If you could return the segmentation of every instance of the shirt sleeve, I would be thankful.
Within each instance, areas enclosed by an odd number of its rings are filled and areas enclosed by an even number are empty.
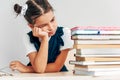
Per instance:
[[[26,34],[27,35],[23,36],[23,40],[26,50],[26,57],[29,53],[37,51],[34,46],[35,45],[31,43],[30,40],[29,36]]]
[[[73,48],[73,40],[71,40],[71,30],[68,28],[63,28],[64,36],[63,34],[62,38],[64,42],[64,46],[62,46],[61,45],[60,50],[71,49]]]

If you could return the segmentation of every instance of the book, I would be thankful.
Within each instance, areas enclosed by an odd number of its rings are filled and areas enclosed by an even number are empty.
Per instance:
[[[120,65],[116,65],[110,64],[112,65],[75,65],[74,68],[79,69],[90,69],[101,68],[105,69],[108,68],[112,69],[113,68],[117,68],[115,69],[120,68]]]
[[[77,75],[81,75],[92,76],[105,76],[116,75],[120,75],[120,71],[119,70],[117,71],[118,70],[112,71],[113,70],[109,71],[89,71],[77,70],[73,70],[73,74]]]
[[[77,44],[75,45],[80,44],[120,44],[120,40],[74,40],[74,44]]]
[[[91,71],[108,71],[115,70],[113,71],[118,70],[120,71],[120,64],[113,64],[105,65],[107,64],[103,65],[76,65],[74,66],[74,70],[78,70]]]
[[[76,49],[76,54],[79,55],[120,55],[120,49],[118,48],[93,48],[91,49],[87,48],[85,49]]]
[[[120,35],[75,35],[71,36],[71,39],[74,40],[120,40]]]
[[[75,59],[76,57],[76,61],[120,61],[120,57],[80,57],[76,56]],[[120,66],[119,65],[119,67],[120,67]]]
[[[82,30],[76,30],[71,32],[71,35],[120,35],[120,30],[118,31],[110,31],[98,30],[89,30],[86,29]]]
[[[100,33],[98,34],[105,35],[120,35],[120,30],[108,31],[102,30],[98,32]]]
[[[99,62],[95,61],[77,61],[71,60],[70,59],[69,64],[76,65],[107,65],[116,64],[120,64],[120,61],[97,61]]]
[[[120,57],[119,53],[118,55],[115,55],[111,54],[113,55],[109,54],[91,54],[93,55],[89,54],[81,54],[83,55],[74,54],[75,56],[84,57]]]
[[[86,34],[85,32],[87,30],[87,31],[96,31],[97,33],[95,33],[100,35],[110,35],[113,34],[113,35],[120,34],[120,27],[91,27],[89,26],[89,27],[74,27],[74,28],[71,28],[71,33],[72,35],[78,35],[79,34],[80,35],[81,34],[81,31],[84,31],[84,32],[82,32],[82,34]],[[87,34],[91,34],[90,32],[87,32]],[[84,30],[85,30],[85,31]]]
[[[111,31],[115,31],[113,30],[117,31],[115,30],[120,30],[120,27],[114,26],[76,26],[72,28],[71,27],[71,31],[79,30],[90,29],[98,30]]]
[[[118,71],[119,70],[120,72],[120,66],[118,69],[118,67],[106,68],[86,68],[74,67],[74,70],[78,70],[89,71]]]
[[[71,35],[98,35],[100,33],[99,30],[91,30],[85,29],[83,30],[79,30],[71,31]]]
[[[81,49],[86,48],[120,48],[120,45],[118,44],[75,44],[74,43],[73,48],[78,49],[80,49],[83,48]]]
[[[94,70],[98,69],[102,70],[106,69],[111,70],[109,69],[114,70],[118,70],[119,69],[120,71],[120,64],[113,64],[115,65],[111,64],[109,65],[76,65],[75,64],[74,69],[78,69],[81,70],[79,69],[84,70],[88,70],[86,71],[90,70]]]

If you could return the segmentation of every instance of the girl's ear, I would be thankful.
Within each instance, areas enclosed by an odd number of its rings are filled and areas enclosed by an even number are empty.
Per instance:
[[[35,27],[31,24],[28,24],[31,29],[33,29]]]

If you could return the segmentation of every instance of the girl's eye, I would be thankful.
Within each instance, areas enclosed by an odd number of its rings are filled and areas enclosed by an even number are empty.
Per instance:
[[[42,28],[46,26],[46,24],[38,26],[38,28]]]
[[[52,22],[56,19],[54,18],[50,21]]]

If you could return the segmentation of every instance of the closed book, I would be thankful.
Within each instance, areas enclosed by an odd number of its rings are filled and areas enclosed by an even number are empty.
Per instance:
[[[104,34],[107,35],[117,35],[115,34],[120,35],[120,30],[109,31],[101,30],[99,34],[104,35]]]
[[[71,35],[120,35],[120,30],[118,31],[105,31],[93,30],[75,30],[77,31],[73,31],[72,30]]]
[[[120,63],[119,65],[115,65],[111,64],[112,65],[75,65],[74,68],[75,70],[79,70],[90,71],[106,71],[115,70],[119,70],[120,72]]]
[[[71,60],[70,59],[69,64],[76,65],[105,65],[118,64],[116,65],[120,64],[120,61],[97,61],[99,62],[95,61],[75,61]]]
[[[82,75],[86,76],[84,75],[89,76],[109,76],[112,75],[110,76],[116,75],[120,75],[120,71],[119,70],[115,70],[114,72],[114,70],[108,71],[87,71],[79,70],[75,70],[74,69],[73,74],[78,75]]]
[[[74,40],[120,40],[120,35],[75,35],[71,36],[71,39]]]
[[[71,29],[72,32],[76,32],[77,31],[76,35],[78,33],[79,34],[80,33],[81,35],[80,31],[83,30],[87,30],[98,31],[98,33],[96,34],[103,35],[111,35],[112,34],[113,35],[120,34],[120,27],[92,27],[88,26],[90,27],[76,27]],[[72,33],[72,35],[73,35],[73,34]],[[75,35],[75,34],[74,33],[74,35]]]
[[[91,49],[76,49],[76,54],[79,55],[120,55],[120,49],[118,48],[93,48]]]
[[[92,69],[99,68],[97,69],[101,68],[105,69],[110,68],[111,69],[116,68],[120,69],[120,65],[116,65],[110,64],[112,65],[75,65],[75,67],[73,68],[80,69]]]
[[[120,61],[120,57],[80,57],[76,56],[76,61]]]
[[[120,40],[104,40],[100,39],[102,40],[74,40],[74,44],[120,44]]]
[[[113,31],[120,30],[120,27],[116,26],[76,26],[72,28],[71,27],[71,31],[77,30],[90,29],[100,30],[109,31]]]
[[[79,30],[71,31],[71,35],[98,35],[99,33],[99,31],[97,30],[89,30],[85,29],[87,30],[83,29],[85,30]]]
[[[109,54],[91,54],[93,55],[89,54],[84,54],[78,55],[80,54],[75,54],[75,56],[84,57],[117,57],[115,58],[120,57],[119,53],[118,55],[115,55],[111,54],[113,55]]]
[[[81,49],[86,48],[120,48],[120,45],[118,44],[75,44],[74,43],[73,48],[78,49],[80,49],[83,48]]]
[[[120,67],[118,68],[119,67],[115,68],[117,67],[109,68],[82,68],[74,67],[74,70],[78,70],[89,71],[118,71],[119,70],[120,72]]]

